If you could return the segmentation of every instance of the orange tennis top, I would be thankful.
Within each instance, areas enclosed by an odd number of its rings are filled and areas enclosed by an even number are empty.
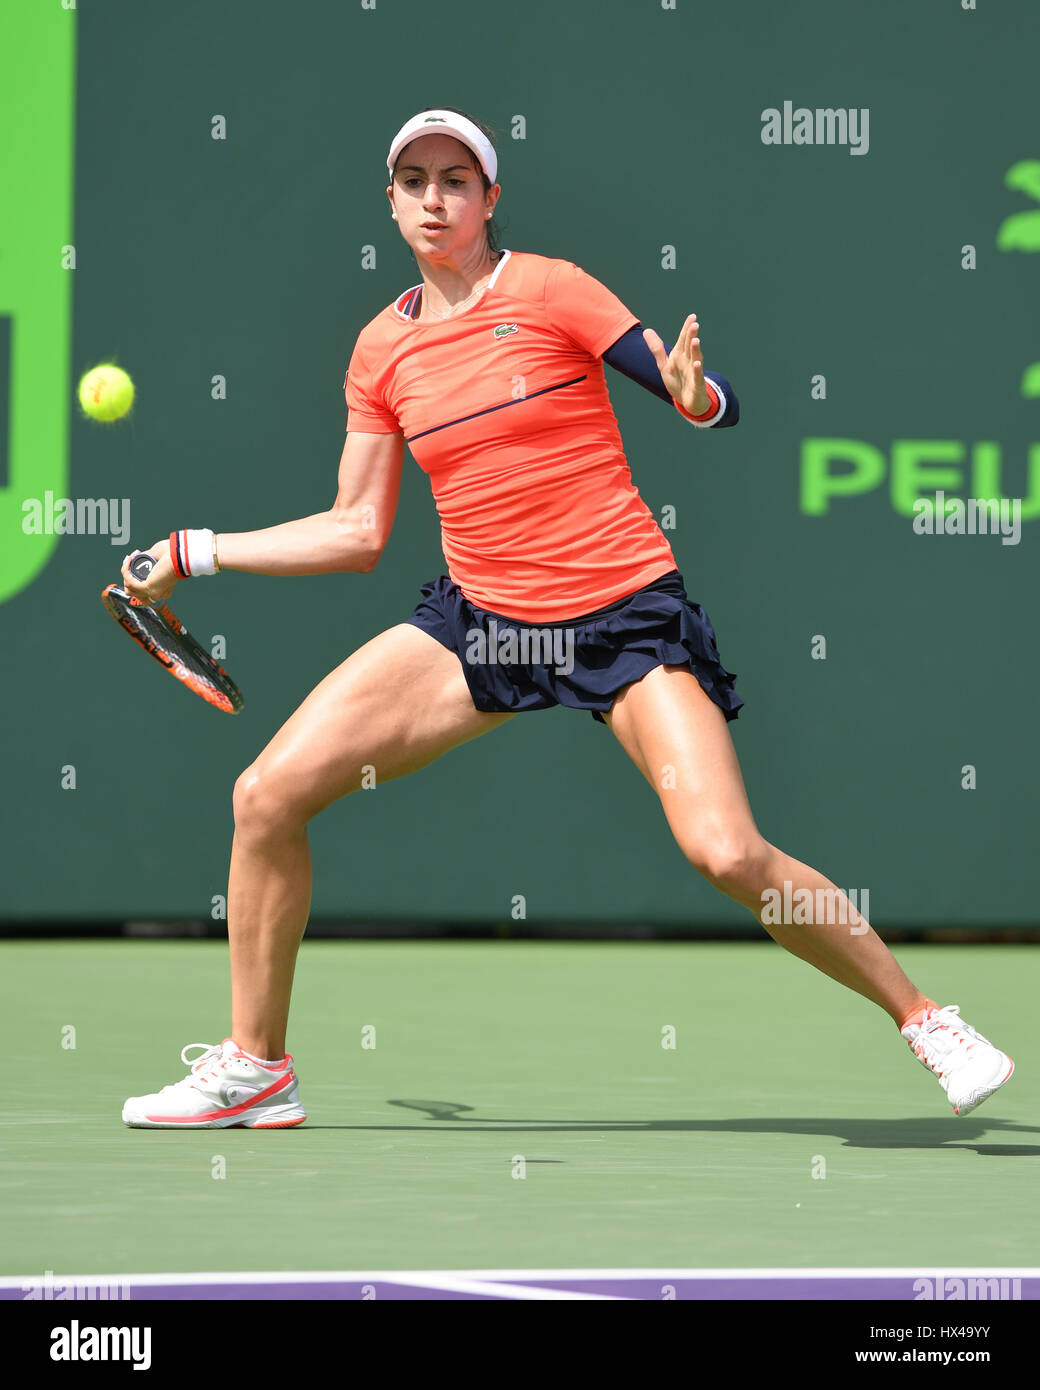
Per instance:
[[[570,261],[504,250],[491,279],[473,306],[445,321],[416,322],[422,285],[406,291],[361,330],[351,357],[344,386],[350,432],[402,432],[417,463],[429,476],[441,526],[442,547],[450,577],[474,605],[522,621],[562,621],[603,607],[678,567],[669,544],[633,483],[606,385],[601,354],[640,320],[611,291]]]

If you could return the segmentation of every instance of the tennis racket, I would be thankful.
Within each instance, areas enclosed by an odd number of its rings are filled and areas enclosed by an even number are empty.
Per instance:
[[[119,585],[109,584],[101,593],[103,604],[124,630],[157,661],[188,688],[215,707],[229,713],[238,713],[245,704],[240,690],[226,672],[193,637],[164,602],[149,606],[130,594]],[[145,580],[156,563],[156,558],[145,551],[134,557],[128,568],[137,580]]]

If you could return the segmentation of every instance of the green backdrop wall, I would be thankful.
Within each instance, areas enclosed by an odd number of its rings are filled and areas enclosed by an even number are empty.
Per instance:
[[[208,917],[226,882],[233,782],[310,688],[353,649],[410,613],[422,582],[445,570],[428,482],[409,457],[393,537],[373,574],[274,580],[234,574],[177,591],[177,612],[198,635],[222,634],[247,707],[230,719],[188,694],[119,634],[97,599],[125,552],[183,524],[247,530],[326,508],[333,498],[345,422],[343,372],[359,329],[419,274],[385,207],[385,153],[392,133],[417,109],[443,101],[477,113],[499,132],[502,244],[577,261],[670,342],[691,309],[701,317],[706,362],[732,381],[744,413],[736,430],[694,431],[637,385],[607,372],[634,479],[655,514],[675,508],[670,538],[691,595],[705,605],[747,705],[731,728],[762,833],[845,888],[868,889],[874,924],[1007,926],[1036,923],[1037,519],[1040,503],[1040,333],[1040,135],[1035,102],[1040,13],[1031,3],[769,1],[619,0],[389,0],[158,6],[115,0],[69,9],[57,1],[7,6],[0,92],[5,131],[0,289],[0,622],[4,700],[0,916],[8,922]],[[314,918],[509,921],[514,894],[525,895],[528,919],[738,925],[747,915],[700,880],[674,844],[655,797],[608,731],[583,713],[557,709],[521,717],[410,778],[346,799],[313,824]],[[915,534],[912,498],[1022,498],[1021,536]],[[55,496],[130,500],[131,535],[26,536],[25,502]],[[81,372],[113,356],[133,374],[139,394],[131,418],[107,429],[81,417],[73,396]],[[764,143],[765,112],[868,112],[868,143]],[[213,376],[227,378],[227,400],[211,399]]]

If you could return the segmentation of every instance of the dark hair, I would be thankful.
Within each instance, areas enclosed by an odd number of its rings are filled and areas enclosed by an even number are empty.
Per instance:
[[[464,117],[478,128],[495,148],[496,144],[494,130],[469,113],[454,107],[441,105],[424,108],[418,114],[424,111],[447,110]],[[498,251],[499,230],[494,215],[486,223],[486,229],[488,249],[493,253]],[[481,178],[485,195],[492,186],[478,159],[468,146],[464,146],[473,166]],[[392,178],[396,175],[396,162]]]

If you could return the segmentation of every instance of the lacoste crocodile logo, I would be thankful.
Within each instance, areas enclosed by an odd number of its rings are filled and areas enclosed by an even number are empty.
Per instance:
[[[502,338],[518,331],[519,325],[515,323],[506,323],[498,325],[494,328],[493,332],[496,339]]]

